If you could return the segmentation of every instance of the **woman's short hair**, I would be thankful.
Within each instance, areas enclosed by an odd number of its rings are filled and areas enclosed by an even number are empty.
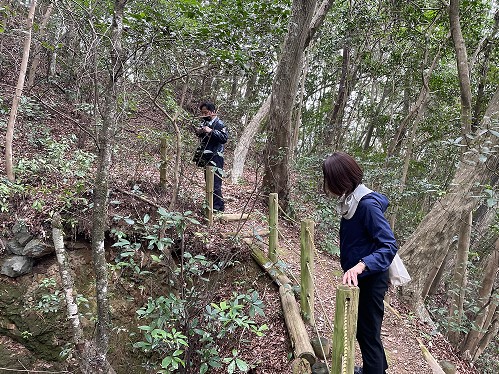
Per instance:
[[[363,175],[363,171],[355,160],[349,155],[343,152],[336,152],[328,156],[327,156],[323,163],[324,186],[323,187],[325,193],[332,193],[339,196],[353,192],[358,185],[362,183]]]

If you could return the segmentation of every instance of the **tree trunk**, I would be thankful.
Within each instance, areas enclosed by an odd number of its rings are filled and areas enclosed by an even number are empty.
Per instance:
[[[350,62],[350,47],[346,43],[343,47],[342,62],[342,66],[340,80],[338,87],[338,91],[336,99],[329,121],[324,144],[327,148],[331,147],[335,150],[339,145],[338,139],[341,133],[341,122],[345,105],[348,97],[347,93],[349,90],[347,86],[348,85],[348,81]]]
[[[485,88],[487,81],[487,75],[490,65],[490,55],[496,44],[496,36],[499,29],[499,9],[495,11],[494,20],[494,26],[491,33],[483,39],[485,46],[483,46],[481,42],[474,55],[470,64],[470,71],[472,70],[474,62],[479,52],[482,48],[485,50],[483,58],[482,66],[480,70],[479,82],[476,97],[475,104],[473,109],[472,124],[472,131],[475,131],[479,123],[480,114],[482,110]]]
[[[263,103],[262,105],[245,128],[241,135],[234,151],[232,170],[231,175],[232,183],[237,183],[242,176],[246,158],[250,145],[264,120],[267,116],[270,108],[271,96],[269,95]]]
[[[462,33],[460,24],[459,9],[460,0],[450,0],[449,8],[450,28],[456,54],[457,67],[458,73],[461,96],[461,129],[463,136],[470,133],[471,129],[471,88],[467,54],[465,42]]]
[[[481,285],[478,294],[478,301],[477,303],[480,308],[472,324],[472,328],[466,337],[465,341],[460,348],[460,351],[464,356],[469,358],[474,357],[485,331],[489,329],[490,325],[485,326],[490,309],[495,310],[493,290],[494,284],[499,271],[499,239],[496,240],[493,252],[488,256],[484,262],[485,266],[484,267]]]
[[[27,84],[28,90],[33,87],[37,69],[40,61],[41,55],[41,42],[36,44],[33,55],[34,56],[28,75],[28,80]],[[47,24],[53,9],[53,3],[50,3],[47,7],[41,22],[39,29],[39,36],[41,40],[44,37]]]
[[[270,107],[271,95],[269,95],[250,122],[245,128],[241,136],[234,152],[234,160],[231,174],[232,183],[236,183],[242,175],[247,154],[252,141],[259,129],[261,124],[268,115]],[[314,37],[317,31],[324,20],[327,13],[332,5],[333,1],[331,0],[324,0],[317,8],[309,27],[308,33],[303,48],[306,49]]]
[[[464,301],[465,297],[467,281],[467,269],[468,259],[471,237],[471,230],[473,222],[473,215],[471,211],[469,212],[463,212],[461,220],[458,243],[456,261],[453,276],[452,293],[453,297],[450,306],[448,318],[449,324],[448,338],[450,342],[456,346],[460,338],[460,333],[458,329],[462,322]]]
[[[474,187],[488,182],[498,166],[498,160],[490,156],[487,162],[480,162],[477,155],[468,155],[469,159],[461,162],[458,167],[451,183],[452,188],[440,201],[436,203],[404,245],[400,248],[400,255],[403,257],[413,280],[404,288],[404,294],[410,297],[410,301],[415,304],[419,303],[426,295],[423,290],[425,284],[431,284],[445,258],[450,243],[454,235],[457,224],[461,218],[461,211],[471,211],[477,202]],[[493,124],[499,117],[499,88],[490,101],[482,123],[483,128],[494,128]],[[497,144],[497,137],[488,133],[475,140],[490,141],[490,146]]]
[[[108,296],[108,277],[104,243],[107,220],[107,206],[109,171],[112,163],[111,158],[115,141],[116,132],[118,127],[118,95],[122,88],[123,78],[122,56],[123,52],[122,48],[123,14],[126,0],[115,0],[111,34],[110,65],[109,80],[104,93],[104,102],[101,107],[102,123],[99,139],[99,154],[94,187],[94,198],[92,236],[92,244],[93,262],[96,279],[97,313],[96,345],[97,355],[100,359],[99,372],[106,373],[113,372],[106,358],[109,345],[109,334],[111,323]]]
[[[290,167],[289,163],[291,154],[292,124],[292,112],[299,82],[299,77],[302,70],[305,43],[316,5],[316,0],[293,0],[292,12],[288,27],[288,32],[282,50],[272,87],[271,100],[269,115],[268,137],[264,155],[265,173],[263,183],[264,189],[269,193],[274,192],[278,193],[280,203],[286,211],[289,200],[290,185],[289,181]]]
[[[5,162],[7,178],[11,181],[15,181],[13,158],[13,140],[15,123],[17,115],[19,103],[23,90],[28,61],[30,52],[32,29],[34,16],[37,0],[32,0],[29,10],[26,28],[26,36],[24,42],[23,53],[16,90],[12,101],[12,105],[7,126],[5,140]]]
[[[302,122],[302,108],[304,104],[304,100],[305,92],[306,88],[305,87],[306,80],[309,67],[309,57],[307,52],[305,55],[305,59],[301,78],[300,91],[298,99],[297,107],[295,113],[293,124],[291,146],[292,153],[291,158],[294,159],[295,154],[299,136],[299,132]]]
[[[67,317],[70,322],[71,320],[71,325],[73,332],[73,341],[76,347],[81,346],[83,339],[83,331],[79,320],[78,307],[73,296],[73,281],[65,251],[63,237],[63,230],[60,216],[57,212],[53,217],[52,222],[52,234],[54,246],[59,267],[59,271],[61,278],[67,309]]]

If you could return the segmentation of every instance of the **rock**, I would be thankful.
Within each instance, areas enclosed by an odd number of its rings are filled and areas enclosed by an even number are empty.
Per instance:
[[[14,234],[14,237],[21,246],[25,246],[33,237],[30,233],[25,221],[21,220],[18,220],[14,225],[12,229],[12,233]]]
[[[311,344],[314,350],[315,355],[320,359],[322,360],[329,359],[331,355],[331,346],[330,342],[327,338],[321,337],[316,337],[312,339],[311,340]]]
[[[33,258],[38,258],[54,252],[55,252],[55,248],[37,239],[33,239],[24,247],[22,255]]]
[[[329,374],[329,372],[326,364],[322,362],[316,362],[312,367],[312,374]]]
[[[18,255],[23,255],[24,246],[20,245],[18,241],[14,239],[12,240],[7,241],[6,245],[7,251],[8,253]]]
[[[441,361],[440,362],[440,367],[441,365],[443,371],[447,374],[455,374],[457,371],[456,365],[451,362],[443,360]]]
[[[6,258],[3,263],[1,268],[0,273],[1,274],[14,278],[21,276],[30,272],[33,266],[33,259],[23,256],[11,255]]]

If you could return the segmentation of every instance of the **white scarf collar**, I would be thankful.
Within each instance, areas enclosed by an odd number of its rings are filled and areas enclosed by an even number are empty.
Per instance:
[[[342,215],[342,217],[348,220],[352,218],[357,208],[358,204],[363,197],[373,191],[368,188],[363,184],[359,184],[356,188],[352,193],[347,196],[343,195],[338,199],[337,204],[337,209],[338,213]]]

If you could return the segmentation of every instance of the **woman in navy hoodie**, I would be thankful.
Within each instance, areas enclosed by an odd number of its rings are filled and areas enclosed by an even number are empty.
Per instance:
[[[343,284],[358,286],[360,290],[357,327],[357,338],[362,354],[363,368],[355,368],[355,373],[372,374],[384,374],[388,367],[381,339],[381,328],[384,312],[383,300],[388,287],[389,278],[388,269],[398,249],[394,235],[384,214],[388,206],[388,199],[382,194],[372,191],[362,184],[363,172],[357,162],[348,154],[341,152],[336,152],[326,158],[323,163],[324,189],[326,193],[337,197],[337,210],[342,217],[340,224],[340,262],[344,271]]]

